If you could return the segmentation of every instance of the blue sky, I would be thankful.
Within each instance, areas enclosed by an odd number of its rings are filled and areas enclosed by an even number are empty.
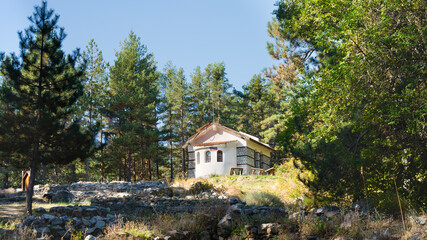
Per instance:
[[[203,68],[210,63],[224,61],[229,81],[235,87],[240,90],[242,85],[250,81],[253,75],[274,64],[266,49],[266,42],[270,41],[267,31],[267,24],[273,17],[272,12],[275,8],[274,4],[277,0],[213,0],[209,1],[195,0],[153,0],[149,1],[137,0],[112,1],[108,0],[92,0],[52,1],[48,1],[48,7],[54,9],[56,14],[60,14],[59,26],[63,27],[68,35],[63,44],[64,50],[69,53],[76,48],[84,49],[89,40],[93,38],[109,63],[113,65],[115,58],[115,51],[120,50],[120,44],[132,30],[140,37],[143,44],[147,46],[149,52],[153,53],[161,71],[167,62],[171,61],[178,67],[183,67],[188,80],[196,65]],[[0,33],[0,51],[8,53],[19,51],[19,40],[16,32],[23,30],[28,27],[30,23],[27,18],[33,13],[35,5],[39,5],[41,1],[27,0],[16,0],[10,1],[0,0]]]

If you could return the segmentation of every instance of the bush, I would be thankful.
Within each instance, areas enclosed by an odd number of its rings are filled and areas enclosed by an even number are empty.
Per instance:
[[[248,192],[243,196],[243,200],[247,203],[247,205],[261,206],[265,206],[282,207],[284,206],[283,202],[276,196],[263,192]]]

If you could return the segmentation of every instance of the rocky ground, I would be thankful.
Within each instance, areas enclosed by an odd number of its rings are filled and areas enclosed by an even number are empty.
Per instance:
[[[35,186],[35,199],[65,205],[48,208],[39,207],[34,209],[35,214],[24,219],[11,230],[0,229],[0,238],[5,239],[36,238],[43,239],[109,239],[113,238],[124,239],[286,239],[359,239],[386,239],[424,239],[427,235],[427,219],[421,216],[408,219],[413,229],[417,229],[409,234],[397,231],[391,225],[373,226],[376,230],[369,233],[363,232],[370,228],[361,226],[372,224],[372,215],[364,204],[355,204],[350,208],[327,206],[321,208],[291,212],[283,207],[259,206],[248,206],[238,199],[228,197],[224,189],[210,186],[201,181],[193,183],[188,189],[169,186],[161,181],[132,183],[128,182],[94,183],[80,182],[69,185],[55,185]],[[151,231],[150,228],[154,228],[155,216],[162,216],[164,222],[174,222],[164,216],[177,219],[175,223],[190,218],[188,225],[197,225],[192,227],[173,225],[167,230]],[[0,195],[0,206],[12,202],[24,201],[24,194],[17,192],[10,192]],[[124,229],[125,222],[145,221],[143,227],[137,227]],[[148,228],[143,234],[137,228]]]

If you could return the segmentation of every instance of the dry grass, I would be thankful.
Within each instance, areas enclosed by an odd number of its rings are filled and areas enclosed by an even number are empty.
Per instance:
[[[194,213],[164,214],[160,214],[149,216],[143,216],[132,221],[124,221],[122,218],[116,225],[108,226],[105,230],[105,239],[130,239],[135,238],[150,239],[154,236],[164,236],[169,231],[177,230],[181,232],[185,231],[189,231],[197,234],[208,229],[215,228],[220,219],[224,216],[226,209],[219,207],[216,208],[201,210]]]
[[[229,197],[235,197],[241,199],[247,198],[246,195],[254,192],[263,193],[276,197],[285,205],[294,205],[300,199],[305,199],[305,196],[309,195],[309,191],[307,187],[299,181],[298,176],[299,175],[304,178],[310,178],[311,176],[309,172],[305,172],[301,173],[294,165],[292,161],[290,161],[276,167],[276,176],[258,175],[239,175],[227,176],[229,175],[219,176],[215,175],[208,178],[188,179],[176,179],[171,186],[189,189],[191,185],[198,181],[202,181],[204,183],[213,185],[216,190],[224,190]]]
[[[343,216],[336,216],[324,219],[315,217],[307,216],[303,219],[296,219],[285,222],[279,232],[278,239],[305,239],[309,236],[317,236],[326,239],[399,239],[409,239],[410,236],[417,234],[422,239],[426,239],[427,235],[427,229],[414,222],[410,222],[406,231],[403,231],[401,221],[377,213],[368,217],[355,213],[353,214],[347,214]],[[388,230],[388,236],[384,235]]]

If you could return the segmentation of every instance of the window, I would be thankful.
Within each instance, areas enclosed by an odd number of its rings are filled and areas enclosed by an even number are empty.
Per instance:
[[[217,162],[223,162],[223,152],[220,150],[218,150],[217,153]]]
[[[263,169],[263,154],[260,154],[260,168]]]
[[[255,162],[255,168],[259,168],[259,153],[257,152],[255,152],[254,156],[255,160],[254,158]]]
[[[197,152],[196,158],[197,164],[200,164],[200,152]]]
[[[209,151],[207,151],[206,154],[205,162],[208,163],[211,161],[211,152]]]

